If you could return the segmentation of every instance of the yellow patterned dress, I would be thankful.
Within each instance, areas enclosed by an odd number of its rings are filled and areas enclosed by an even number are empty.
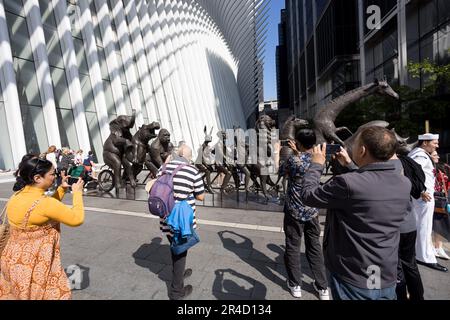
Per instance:
[[[8,204],[7,210],[10,223],[10,236],[1,256],[0,263],[0,300],[66,300],[71,299],[71,292],[68,279],[61,264],[60,249],[60,226],[59,219],[45,217],[45,210],[51,217],[57,208],[48,206],[55,205],[67,213],[64,220],[68,219],[67,214],[72,212],[70,224],[74,225],[81,224],[84,219],[84,211],[81,201],[81,208],[79,203],[81,195],[77,196],[77,206],[74,198],[74,208],[69,208],[59,201],[62,190],[59,190],[59,195],[55,196],[56,199],[43,196],[39,190],[25,189],[23,195],[19,193],[13,196]],[[18,204],[22,205],[31,194],[35,200],[26,212],[20,226],[14,225],[18,218],[8,211],[16,209]],[[31,222],[41,221],[48,220],[39,225],[35,225]],[[42,195],[35,199],[38,194]]]

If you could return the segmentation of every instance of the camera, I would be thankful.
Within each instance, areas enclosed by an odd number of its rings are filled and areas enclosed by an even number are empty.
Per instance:
[[[326,147],[326,154],[329,155],[333,155],[341,151],[341,146],[338,144],[327,144]]]
[[[289,140],[281,140],[280,143],[281,141],[281,146],[284,147],[289,147]]]

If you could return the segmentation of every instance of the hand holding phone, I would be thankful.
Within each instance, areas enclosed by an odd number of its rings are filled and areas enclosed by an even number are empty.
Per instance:
[[[338,144],[327,144],[326,147],[326,155],[334,155],[339,152],[341,151],[341,146]]]
[[[289,147],[289,140],[280,140],[281,146],[284,147]]]

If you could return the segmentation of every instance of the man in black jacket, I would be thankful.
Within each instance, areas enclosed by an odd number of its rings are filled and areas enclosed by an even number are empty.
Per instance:
[[[411,200],[411,208],[406,214],[405,220],[400,226],[399,261],[398,261],[396,294],[398,300],[424,300],[424,289],[417,263],[415,257],[415,247],[417,234],[416,219],[415,215],[412,209],[412,198]],[[412,185],[410,195],[415,199],[420,198],[421,194],[426,188],[424,184],[425,179],[425,175],[420,165],[410,158],[406,156],[397,156],[396,154],[391,158],[390,162],[394,164],[397,172],[400,173],[409,179]],[[336,158],[343,167],[347,167],[351,172],[360,169],[353,162],[345,149],[341,149],[340,152],[336,154]]]
[[[377,127],[369,127],[362,131],[357,138],[352,158],[361,169],[357,171],[334,177],[327,185],[319,186],[326,158],[326,146],[316,146],[313,152],[312,163],[305,177],[301,195],[304,204],[313,207],[329,209],[325,229],[324,243],[323,243],[326,267],[330,273],[330,285],[334,299],[370,300],[387,299],[395,299],[400,227],[410,206],[410,197],[411,183],[407,178],[395,171],[395,166],[387,161],[394,155],[397,143],[394,134],[385,128]]]

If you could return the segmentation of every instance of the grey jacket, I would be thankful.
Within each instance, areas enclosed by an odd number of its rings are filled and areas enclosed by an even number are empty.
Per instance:
[[[370,289],[374,287],[368,286],[372,268],[380,268],[380,288],[389,288],[396,285],[399,238],[399,228],[410,206],[410,195],[411,183],[407,178],[395,172],[395,167],[393,163],[386,162],[371,164],[353,172],[337,176],[324,185],[320,187],[320,178],[323,171],[323,166],[313,163],[306,174],[301,194],[304,204],[313,207],[329,209],[327,218],[323,245],[324,249],[325,263],[329,271],[336,274],[343,281],[362,289]]]

